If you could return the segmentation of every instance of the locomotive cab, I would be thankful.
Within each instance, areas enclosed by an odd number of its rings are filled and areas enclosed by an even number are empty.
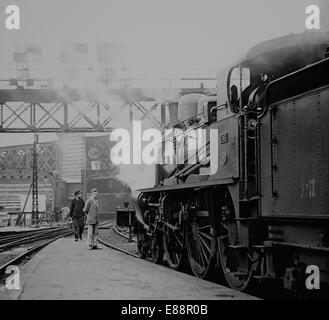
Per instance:
[[[251,110],[259,108],[258,112],[264,112],[263,108],[266,108],[265,91],[268,84],[276,79],[312,64],[324,58],[326,50],[328,46],[328,32],[306,32],[303,34],[290,35],[261,43],[251,48],[243,59],[240,59],[229,68],[218,74],[217,87],[218,102],[221,104],[228,100],[232,113],[239,113],[244,108]]]
[[[225,70],[218,74],[217,81],[217,96],[219,105],[228,104],[230,111],[223,112],[222,110],[218,112],[217,119],[224,119],[236,114],[239,123],[240,139],[240,180],[242,180],[240,192],[240,198],[247,199],[257,195],[258,184],[257,180],[258,172],[257,158],[258,156],[258,145],[257,126],[267,111],[266,90],[269,84],[277,79],[318,61],[324,58],[325,53],[328,46],[328,32],[308,33],[291,35],[264,42],[255,46],[249,50],[244,59],[241,59]]]

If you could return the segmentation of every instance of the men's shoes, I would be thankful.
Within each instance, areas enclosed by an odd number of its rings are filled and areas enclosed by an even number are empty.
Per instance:
[[[103,249],[97,246],[98,245],[94,246],[90,245],[88,246],[89,250],[101,250]]]
[[[78,241],[78,238],[75,238],[75,241]]]

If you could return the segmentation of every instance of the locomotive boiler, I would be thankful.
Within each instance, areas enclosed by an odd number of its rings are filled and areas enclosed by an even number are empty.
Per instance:
[[[183,95],[179,102],[170,104],[172,119],[162,127],[173,129],[174,135],[163,134],[163,145],[170,141],[181,160],[174,163],[166,162],[162,153],[162,163],[157,168],[157,185],[153,188],[140,190],[136,202],[140,224],[138,232],[138,249],[141,257],[151,259],[156,263],[162,263],[164,257],[170,267],[177,270],[189,267],[195,276],[202,278],[217,277],[235,290],[244,290],[252,283],[274,278],[286,289],[304,289],[308,266],[318,269],[321,286],[329,283],[329,61],[328,56],[329,32],[304,32],[263,42],[251,48],[244,57],[218,74],[216,95],[207,95],[202,92]],[[190,132],[202,128],[206,138],[203,147],[203,159],[196,152],[195,162],[188,161],[193,154],[186,152]],[[211,164],[216,170],[211,172]]]

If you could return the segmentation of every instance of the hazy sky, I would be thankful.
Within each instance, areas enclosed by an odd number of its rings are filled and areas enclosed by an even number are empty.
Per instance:
[[[183,69],[211,67],[224,63],[257,42],[288,33],[304,31],[305,9],[308,4],[316,4],[320,0],[175,0],[27,0],[2,0],[0,7],[0,37],[1,41],[0,58],[0,68],[11,66],[13,42],[29,42],[43,44],[43,67],[52,67],[58,65],[59,45],[65,42],[87,42],[91,48],[99,42],[121,42],[127,45],[128,64],[133,68],[148,74],[153,72],[158,75]],[[21,31],[7,31],[4,25],[5,19],[4,7],[9,4],[17,4],[21,10]],[[95,60],[90,57],[90,64]]]
[[[305,10],[308,4],[318,4],[320,0],[174,0],[11,0],[0,0],[0,78],[9,72],[14,72],[15,66],[12,62],[13,43],[22,42],[42,44],[43,62],[37,67],[46,70],[50,77],[60,69],[59,56],[60,45],[66,42],[85,42],[89,44],[90,55],[88,65],[93,65],[95,61],[97,42],[119,42],[127,45],[127,61],[135,76],[165,77],[175,75],[184,75],[185,70],[202,70],[210,76],[214,76],[219,68],[258,42],[282,35],[304,31],[306,17]],[[21,12],[21,31],[8,31],[5,27],[5,7],[10,4],[19,5]]]

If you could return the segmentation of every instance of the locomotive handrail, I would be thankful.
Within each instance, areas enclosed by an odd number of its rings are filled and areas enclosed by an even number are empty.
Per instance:
[[[226,178],[215,180],[209,180],[200,182],[186,183],[182,184],[166,185],[157,186],[153,188],[146,188],[137,190],[137,191],[142,192],[157,192],[175,190],[187,188],[185,189],[194,189],[202,187],[203,188],[210,186],[219,185],[224,185],[233,184],[237,182],[238,182],[238,178],[232,177],[228,178]]]
[[[185,134],[189,132],[190,131],[201,128],[208,127],[210,126],[204,123],[197,126],[189,128],[186,131],[180,132],[176,135],[171,136],[161,141],[164,142],[173,138],[173,137],[177,137],[183,134]],[[226,120],[232,117],[235,117],[237,114],[233,114],[223,119],[218,120],[212,123],[217,123],[221,121]],[[243,115],[244,113],[241,112],[240,114],[239,112],[238,115]],[[173,128],[171,129],[176,129],[174,128]]]
[[[296,71],[292,72],[270,82],[266,89],[266,101],[269,108],[273,107],[273,103],[274,104],[286,99],[291,98],[298,95],[329,84],[328,78],[329,58],[326,58],[321,60]],[[276,100],[270,100],[270,92],[274,86],[279,85],[277,84],[296,76],[300,76],[301,74],[309,72],[312,68],[316,68],[317,76],[313,72],[311,76],[303,75],[298,79],[298,85],[295,85],[297,81],[293,83],[294,85],[290,85],[289,90],[284,91],[285,95],[279,97],[281,98]],[[305,88],[305,85],[311,83],[311,85]],[[308,80],[312,80],[311,82]]]
[[[228,108],[228,104],[226,101],[225,103],[217,106],[213,106],[210,110],[211,114],[214,110],[220,110]]]

